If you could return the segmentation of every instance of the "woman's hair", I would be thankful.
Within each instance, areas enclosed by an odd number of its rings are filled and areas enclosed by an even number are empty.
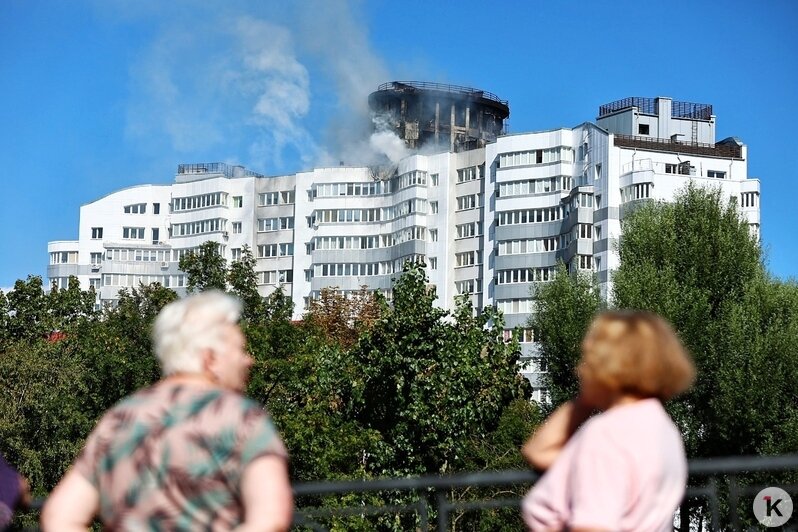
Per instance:
[[[164,307],[156,319],[153,327],[152,336],[154,350],[161,366],[162,374],[167,375],[180,372],[191,373],[200,373],[203,368],[202,352],[207,349],[218,350],[222,340],[224,325],[236,324],[240,318],[241,306],[238,300],[218,290],[211,290],[173,302]]]
[[[695,376],[695,366],[670,324],[660,317],[652,313],[639,311],[609,311],[601,314],[594,320],[582,344],[582,358],[579,368],[580,376],[588,378],[610,390],[666,400],[688,389],[693,383]]]

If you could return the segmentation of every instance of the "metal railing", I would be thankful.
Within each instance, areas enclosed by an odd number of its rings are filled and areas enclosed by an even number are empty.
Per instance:
[[[501,471],[461,474],[444,477],[432,476],[399,479],[306,483],[295,486],[298,507],[295,513],[295,530],[328,531],[330,519],[353,519],[365,522],[379,515],[415,515],[415,519],[404,519],[409,528],[420,531],[436,530],[440,532],[460,529],[452,523],[452,516],[504,508],[520,515],[520,495],[530,488],[540,476],[531,471]],[[693,530],[699,520],[705,530],[739,529],[755,522],[751,507],[753,498],[761,489],[775,485],[795,496],[798,492],[798,454],[779,456],[756,456],[693,460],[688,463],[689,481],[682,507],[688,509],[674,522],[674,530]],[[362,496],[361,504],[335,507],[307,505],[308,498],[341,500],[352,495]],[[498,492],[506,496],[484,498],[463,496],[464,492],[498,487],[507,488]],[[365,503],[370,498],[380,494],[388,494],[381,505]],[[789,483],[783,483],[783,478],[767,474],[782,472],[793,475]],[[683,514],[692,523],[680,523]],[[798,522],[798,514],[793,519]]]
[[[194,175],[211,174],[221,174],[229,178],[238,177],[267,177],[263,175],[247,169],[242,166],[230,165],[226,163],[218,162],[210,163],[179,164],[177,174],[190,174]]]
[[[634,107],[638,108],[640,113],[651,115],[659,115],[657,98],[639,97],[629,97],[599,106],[599,118],[616,112]],[[711,104],[706,104],[678,101],[671,101],[671,118],[684,118],[700,120],[710,120],[712,115],[713,110]]]
[[[380,84],[376,91],[397,90],[405,90],[408,88],[423,90],[434,90],[484,98],[507,106],[509,101],[501,99],[493,93],[476,88],[464,86],[432,82],[416,81],[393,81]]]
[[[540,478],[537,473],[526,470],[514,470],[389,479],[299,483],[293,487],[297,506],[294,516],[294,530],[326,531],[334,528],[329,522],[335,522],[338,529],[355,526],[359,529],[384,529],[386,523],[369,525],[369,520],[389,517],[395,528],[398,522],[401,528],[427,532],[470,529],[475,523],[458,528],[456,520],[467,514],[504,509],[520,523],[520,498]],[[752,508],[753,497],[764,487],[778,487],[795,497],[798,493],[798,454],[777,456],[749,456],[691,460],[688,464],[689,481],[685,496],[674,523],[674,530],[694,530],[698,526],[705,530],[740,530],[755,523]],[[31,507],[36,510],[41,509],[44,499],[37,499]],[[797,513],[787,525],[798,524]],[[691,522],[681,523],[682,516],[686,516]],[[396,521],[399,515],[405,520]]]
[[[742,148],[736,144],[720,144],[690,143],[674,141],[674,140],[640,136],[614,134],[614,146],[629,147],[659,151],[663,151],[711,156],[716,157],[734,158],[739,159],[742,157]]]

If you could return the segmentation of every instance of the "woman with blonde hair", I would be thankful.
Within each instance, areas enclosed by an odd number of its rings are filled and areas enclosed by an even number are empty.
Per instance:
[[[533,467],[546,472],[525,498],[522,505],[523,518],[531,530],[614,531],[671,531],[673,516],[686,490],[687,466],[681,435],[661,404],[689,388],[696,376],[693,364],[672,328],[665,320],[649,312],[604,312],[594,320],[582,344],[582,356],[577,370],[580,386],[579,396],[558,408],[523,447],[522,452]]]

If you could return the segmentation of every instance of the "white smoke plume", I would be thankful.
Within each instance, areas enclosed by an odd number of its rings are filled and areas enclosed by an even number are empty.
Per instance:
[[[390,79],[383,63],[369,43],[366,23],[357,9],[358,2],[347,0],[310,0],[276,7],[236,0],[175,0],[169,3],[152,2],[130,3],[119,0],[97,1],[98,10],[122,23],[142,22],[153,28],[155,36],[131,69],[131,96],[128,106],[127,135],[147,151],[162,153],[166,145],[179,157],[222,158],[265,172],[298,171],[297,163],[305,167],[322,164],[372,165],[395,161],[409,153],[391,128],[373,128],[367,95],[382,82]],[[327,109],[328,127],[318,127],[318,95],[334,93],[332,109]]]

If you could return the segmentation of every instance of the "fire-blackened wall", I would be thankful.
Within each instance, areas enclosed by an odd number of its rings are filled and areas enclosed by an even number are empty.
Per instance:
[[[382,85],[369,96],[369,104],[374,116],[375,129],[392,131],[402,139],[410,149],[416,149],[429,145],[434,145],[450,151],[459,151],[483,147],[505,131],[505,121],[509,115],[509,105],[494,94],[474,88],[425,82],[390,82]]]

